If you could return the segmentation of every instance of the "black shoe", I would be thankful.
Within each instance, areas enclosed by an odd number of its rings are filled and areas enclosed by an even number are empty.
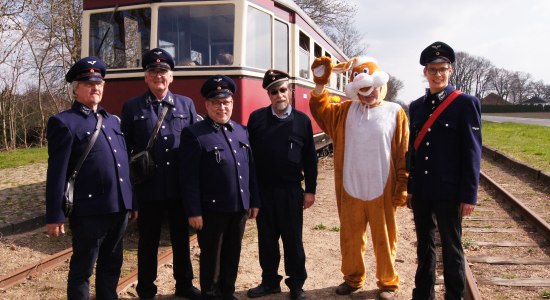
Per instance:
[[[360,288],[356,288],[352,287],[345,282],[341,284],[336,288],[336,294],[341,295],[348,295],[355,291],[359,289]]]
[[[182,297],[193,300],[200,300],[202,299],[200,290],[193,286],[190,287],[185,289],[177,289],[175,293],[176,296],[178,297]]]
[[[256,287],[248,290],[247,295],[250,298],[255,298],[265,296],[270,294],[274,294],[282,292],[280,286],[269,287],[269,286],[262,284],[261,284]]]
[[[292,300],[304,300],[306,299],[306,295],[304,290],[300,288],[301,289],[291,289],[290,294]]]

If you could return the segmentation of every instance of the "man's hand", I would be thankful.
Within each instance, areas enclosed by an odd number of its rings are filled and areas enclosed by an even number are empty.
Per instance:
[[[189,225],[193,228],[197,230],[201,230],[203,227],[203,221],[202,216],[196,216],[194,217],[190,217],[188,218],[189,222]]]
[[[465,203],[461,203],[460,206],[461,216],[463,217],[468,216],[474,211],[475,207],[475,205]]]
[[[259,210],[259,208],[249,208],[248,211],[248,219],[255,219],[257,217]]]
[[[59,237],[60,234],[65,234],[64,225],[63,223],[54,223],[50,224],[47,224],[47,234],[50,236],[55,237]]]
[[[311,193],[304,193],[304,197],[303,208],[306,209],[310,207],[314,204],[315,200],[315,194]]]

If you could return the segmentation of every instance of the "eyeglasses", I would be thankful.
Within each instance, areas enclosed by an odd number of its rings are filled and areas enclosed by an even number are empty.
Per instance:
[[[168,72],[168,70],[164,69],[149,69],[151,70],[147,70],[147,74],[152,77],[161,76],[165,76]]]
[[[105,83],[104,81],[97,81],[99,82],[91,81],[87,81],[79,83],[81,84],[88,88],[97,87],[103,87]]]
[[[229,106],[234,102],[230,100],[228,101],[210,101],[210,103],[214,106],[219,108],[220,107],[224,106],[228,107]]]
[[[288,88],[284,87],[282,88],[271,90],[268,92],[272,95],[277,95],[279,93],[286,93],[288,90]]]
[[[427,68],[428,73],[432,75],[436,75],[437,73],[444,74],[451,68],[447,67],[443,67],[441,68]]]

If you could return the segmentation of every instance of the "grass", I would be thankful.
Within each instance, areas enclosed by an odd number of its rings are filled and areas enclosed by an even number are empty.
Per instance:
[[[48,157],[47,151],[46,147],[27,148],[7,151],[0,151],[0,169],[3,169],[21,166],[36,163],[42,162],[46,162]]]
[[[508,156],[513,158],[537,169],[550,173],[550,127],[543,126],[513,123],[499,123],[483,121],[482,131],[483,137],[483,144],[504,153]]]

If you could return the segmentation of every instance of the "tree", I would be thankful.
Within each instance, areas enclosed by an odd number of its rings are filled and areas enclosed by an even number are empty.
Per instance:
[[[511,72],[505,69],[501,68],[494,68],[490,71],[489,78],[489,85],[492,90],[494,90],[497,95],[504,100],[508,101],[508,97],[510,93]]]
[[[528,91],[531,81],[531,75],[527,73],[521,72],[514,72],[511,77],[510,88],[510,95],[511,97],[510,102],[515,103],[521,103],[527,100]]]
[[[344,19],[333,27],[328,29],[327,33],[329,36],[340,48],[348,57],[354,57],[363,55],[366,51],[367,47],[365,44],[358,43],[357,41],[361,41],[363,39],[363,35],[354,27],[353,27],[351,19]]]
[[[397,97],[399,92],[404,86],[403,82],[395,77],[390,75],[390,78],[387,84],[387,93],[385,99],[385,100],[392,101],[397,100]]]
[[[465,52],[457,52],[455,56],[455,61],[453,65],[453,73],[451,74],[450,81],[460,90],[466,93],[474,95],[479,98],[483,98],[488,91],[488,86],[487,84],[490,71],[493,67],[492,63],[488,60],[482,57],[472,56]]]
[[[348,20],[352,18],[356,15],[355,9],[355,5],[349,1],[339,0],[293,0],[313,21],[323,29],[332,28],[338,25],[343,20]]]
[[[363,38],[362,34],[353,26],[353,20],[356,15],[356,4],[354,1],[334,0],[294,0],[295,3],[323,30],[348,57],[353,57],[363,55],[366,51],[367,46],[358,44],[357,41],[361,41]]]

